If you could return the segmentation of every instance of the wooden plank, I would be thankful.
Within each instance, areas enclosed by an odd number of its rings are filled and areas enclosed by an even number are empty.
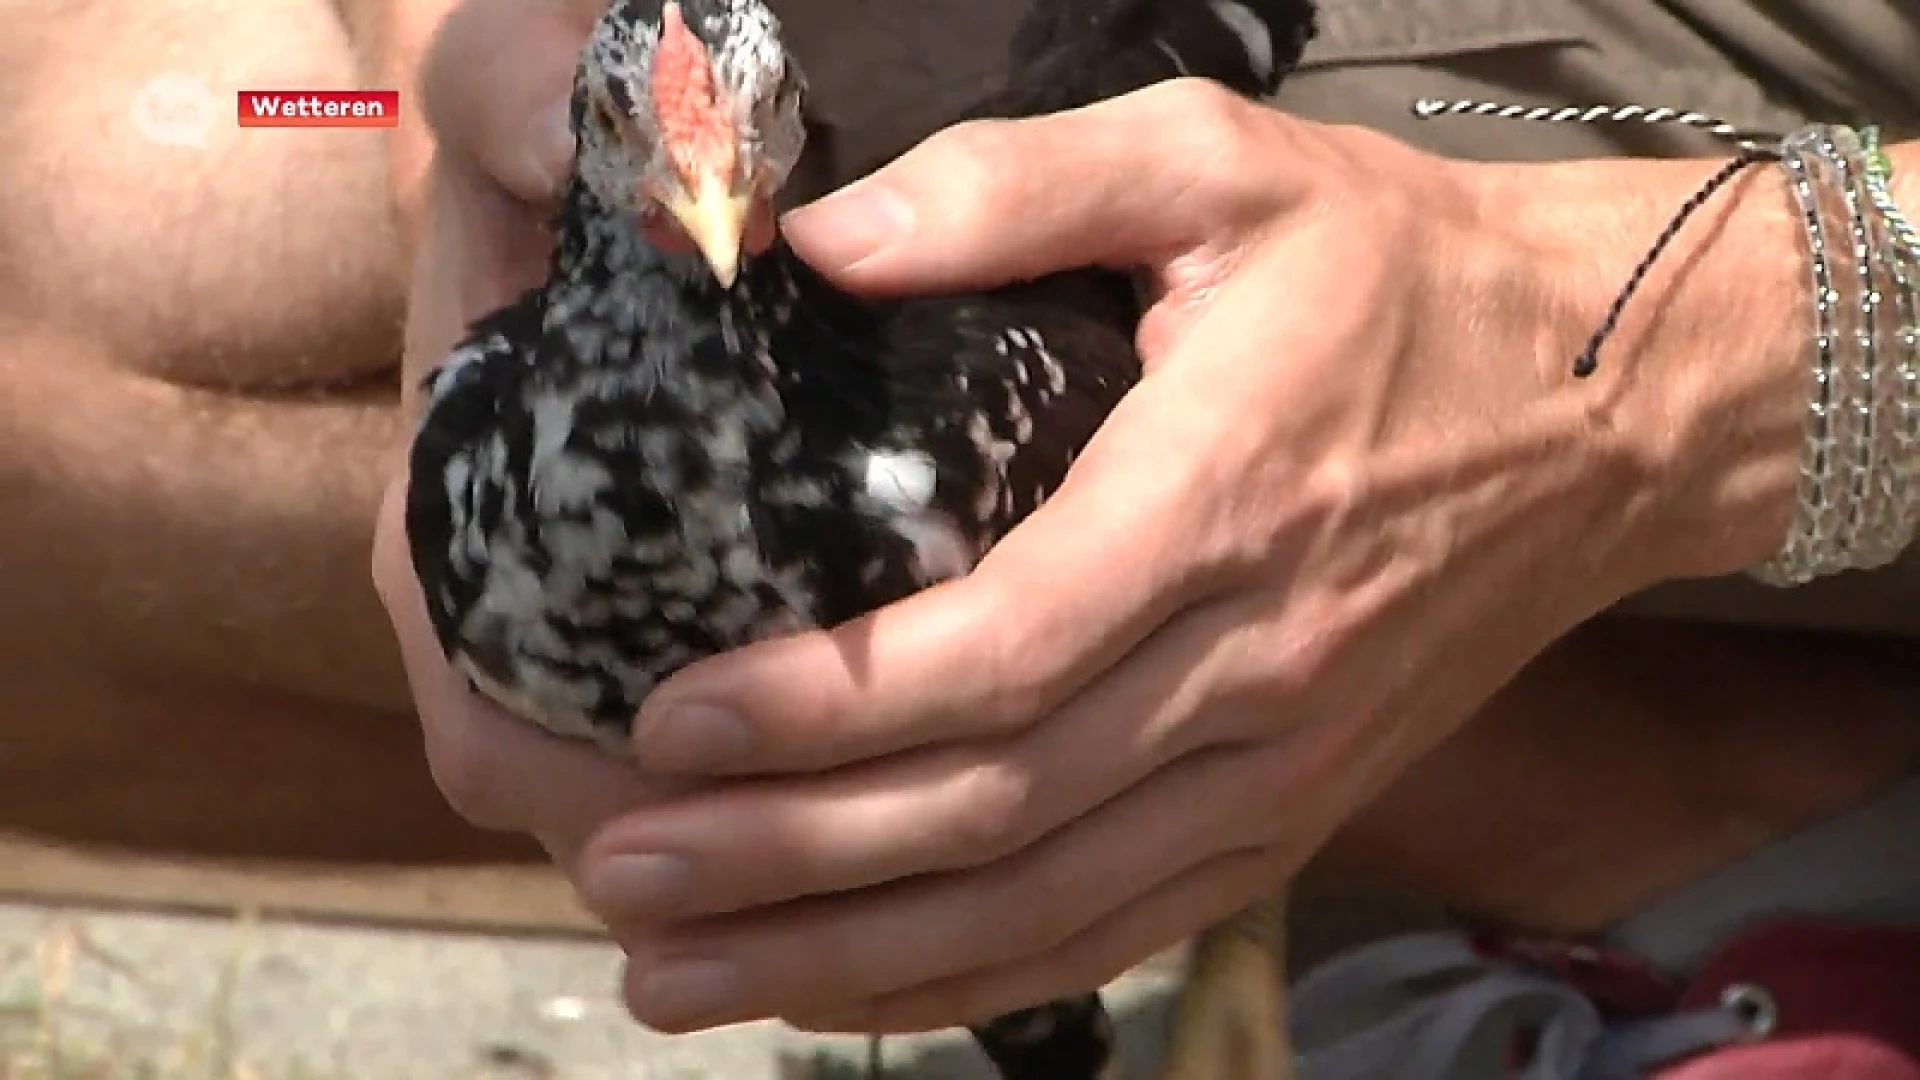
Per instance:
[[[599,936],[599,924],[580,907],[566,881],[548,865],[520,864],[437,867],[409,867],[197,860],[88,849],[0,831],[0,898],[93,907],[229,914],[248,910],[263,917],[521,935]]]

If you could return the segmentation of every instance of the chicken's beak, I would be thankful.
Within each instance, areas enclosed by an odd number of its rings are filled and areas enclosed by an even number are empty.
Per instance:
[[[751,207],[751,198],[734,194],[729,183],[712,170],[699,170],[690,193],[668,200],[665,207],[704,257],[716,279],[723,288],[731,288],[737,277],[743,252],[744,236]]]

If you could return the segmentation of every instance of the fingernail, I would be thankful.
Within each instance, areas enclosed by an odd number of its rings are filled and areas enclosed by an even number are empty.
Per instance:
[[[610,856],[589,878],[587,892],[594,907],[601,915],[643,918],[667,916],[684,905],[691,890],[692,872],[686,860],[673,855],[647,853]]]
[[[549,194],[557,196],[561,193],[571,173],[575,154],[575,140],[571,127],[570,101],[563,99],[537,113],[531,122],[529,149],[534,174],[546,184]]]
[[[706,705],[689,704],[670,707],[657,719],[641,726],[636,735],[635,757],[644,768],[670,772],[705,773],[726,767],[750,753],[753,740],[751,729],[743,718],[730,711]]]
[[[879,254],[907,236],[914,224],[914,207],[905,197],[885,183],[869,180],[857,184],[788,213],[782,223],[789,239],[812,263],[824,267],[850,268]]]
[[[673,1027],[728,1011],[739,997],[740,980],[737,966],[731,962],[703,959],[665,961],[640,978],[632,1006],[637,1018],[647,1024]]]

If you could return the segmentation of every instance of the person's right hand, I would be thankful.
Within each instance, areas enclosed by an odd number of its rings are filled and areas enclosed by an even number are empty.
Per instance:
[[[423,67],[421,96],[436,144],[429,178],[421,244],[416,255],[407,327],[404,390],[408,420],[418,415],[418,380],[446,356],[471,322],[541,281],[552,241],[545,226],[555,208],[573,153],[565,109],[578,50],[607,0],[461,0],[438,30]],[[387,490],[375,536],[373,574],[396,632],[424,731],[427,755],[436,783],[456,811],[480,827],[533,834],[571,877],[576,852],[601,823],[645,800],[648,789],[632,766],[590,746],[559,739],[480,700],[447,665],[430,629],[406,545],[403,516],[406,477],[403,472]]]

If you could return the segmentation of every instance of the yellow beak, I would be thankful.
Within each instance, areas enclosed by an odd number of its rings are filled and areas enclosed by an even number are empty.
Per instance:
[[[731,288],[737,276],[741,260],[746,226],[751,207],[750,198],[733,194],[726,182],[710,172],[698,173],[692,194],[667,200],[665,207],[702,254],[722,288]]]

